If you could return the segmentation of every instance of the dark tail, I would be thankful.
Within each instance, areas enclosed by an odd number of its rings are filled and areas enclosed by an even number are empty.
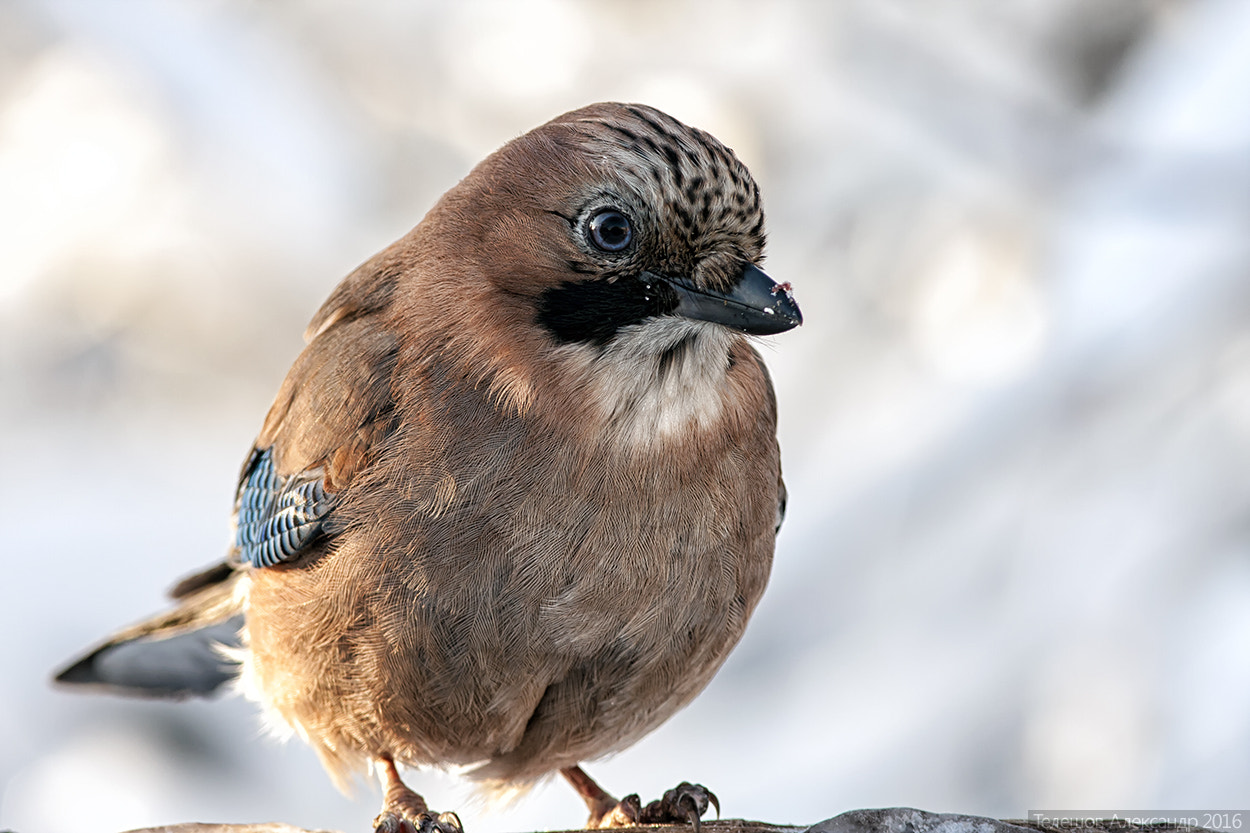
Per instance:
[[[239,665],[222,648],[241,648],[242,612],[234,591],[241,574],[225,565],[219,565],[178,583],[172,594],[179,604],[173,609],[121,631],[55,675],[55,683],[88,686],[118,694],[179,699],[214,695],[238,675]]]

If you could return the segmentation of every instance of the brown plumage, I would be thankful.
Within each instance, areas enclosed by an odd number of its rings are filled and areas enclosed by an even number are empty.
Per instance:
[[[124,633],[62,673],[61,679],[138,691],[144,683],[107,672],[127,644],[157,644],[244,615],[241,686],[313,746],[337,782],[372,764],[388,790],[378,828],[459,827],[453,815],[435,816],[398,779],[393,764],[460,764],[490,789],[516,788],[560,769],[589,803],[592,826],[692,816],[696,824],[710,794],[688,784],[648,809],[610,798],[577,765],[630,745],[688,703],[709,681],[740,637],[766,583],[784,497],[776,439],[776,404],[765,367],[743,333],[780,333],[801,320],[791,297],[756,268],[765,242],[758,190],[744,166],[718,141],[647,106],[600,103],[565,115],[503,146],[448,192],[413,231],[349,275],[324,304],[264,423],[240,481],[239,538],[230,561],[178,586],[183,610]],[[199,693],[234,673],[228,666],[202,684],[154,686],[165,694]]]

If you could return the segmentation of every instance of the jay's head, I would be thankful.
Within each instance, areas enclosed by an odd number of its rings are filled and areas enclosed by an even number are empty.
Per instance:
[[[758,335],[780,333],[801,323],[801,314],[786,285],[777,285],[757,267],[764,249],[764,220],[757,185],[733,152],[709,135],[646,106],[603,103],[570,112],[510,142],[487,159],[447,195],[431,215],[441,232],[436,250],[455,249],[443,264],[448,270],[469,262],[472,273],[455,278],[465,292],[464,280],[485,282],[483,301],[511,307],[553,345],[576,345],[602,350],[648,329],[665,341],[680,341],[707,329]]]

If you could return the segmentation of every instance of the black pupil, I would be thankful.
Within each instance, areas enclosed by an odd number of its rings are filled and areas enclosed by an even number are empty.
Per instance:
[[[597,247],[607,251],[619,251],[625,248],[631,241],[631,229],[629,221],[622,213],[613,210],[601,212],[591,219],[589,230],[592,242]]]

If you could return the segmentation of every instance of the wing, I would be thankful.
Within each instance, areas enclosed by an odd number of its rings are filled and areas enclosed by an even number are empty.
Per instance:
[[[345,282],[313,321],[311,341],[292,366],[240,475],[235,505],[235,561],[258,569],[299,560],[322,537],[333,532],[333,511],[341,494],[373,456],[374,446],[393,429],[394,400],[391,387],[399,340],[386,325],[382,314],[390,295],[379,290],[346,292],[362,280],[357,272]],[[368,275],[376,282],[387,283],[385,270]]]
[[[242,471],[236,496],[236,538],[233,557],[180,581],[171,591],[175,607],[115,634],[57,674],[56,682],[105,688],[118,693],[175,698],[212,695],[237,675],[238,664],[224,648],[241,648],[239,633],[243,621],[240,598],[234,589],[244,569],[295,561],[321,537],[333,533],[333,509],[339,496],[370,458],[376,443],[393,429],[391,383],[399,341],[384,323],[399,259],[386,252],[349,276],[331,296],[310,325],[310,341],[289,371]]]

